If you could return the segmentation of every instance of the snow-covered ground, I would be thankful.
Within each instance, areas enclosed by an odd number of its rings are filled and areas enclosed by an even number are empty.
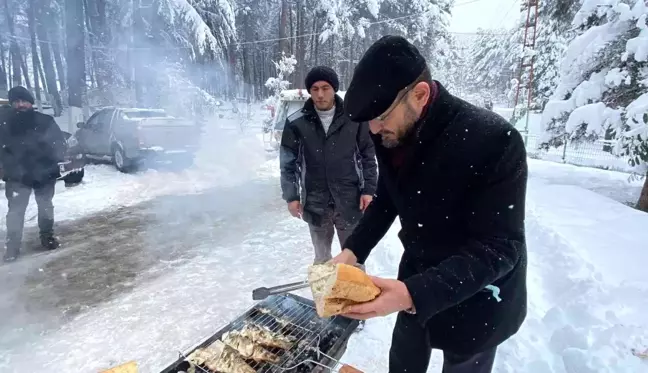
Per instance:
[[[529,159],[530,173],[527,203],[527,233],[529,257],[529,310],[527,320],[519,333],[500,348],[494,372],[499,373],[648,373],[648,364],[631,354],[631,349],[648,349],[648,275],[642,269],[648,258],[645,248],[648,241],[648,216],[622,204],[637,199],[641,182],[628,183],[626,174]],[[299,280],[312,259],[311,244],[305,223],[289,217],[282,204],[280,208],[259,207],[268,218],[265,224],[250,227],[237,242],[220,245],[205,241],[190,260],[164,264],[164,275],[76,316],[61,327],[46,332],[39,338],[0,352],[0,371],[94,372],[129,360],[137,360],[141,372],[157,372],[177,357],[177,351],[183,351],[231,320],[252,305],[250,293],[253,288]],[[59,219],[73,219],[87,213],[132,204],[166,194],[197,193],[218,185],[235,185],[262,179],[271,184],[278,183],[278,159],[269,160],[256,133],[239,134],[212,129],[208,131],[202,153],[195,167],[182,173],[149,170],[135,175],[120,174],[110,166],[89,166],[85,185],[57,191],[55,202]],[[365,328],[352,336],[343,361],[369,373],[387,372],[387,359],[394,316],[368,321]],[[367,262],[368,273],[394,278],[402,250],[397,234],[399,227],[395,224]],[[429,372],[441,372],[441,354],[434,353]],[[306,290],[299,295],[310,296]]]

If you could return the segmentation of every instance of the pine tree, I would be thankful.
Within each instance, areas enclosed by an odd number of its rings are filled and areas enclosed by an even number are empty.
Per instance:
[[[618,142],[614,153],[627,157],[631,165],[644,174],[648,158],[648,6],[642,0],[638,0],[632,6],[620,1],[606,2],[605,6],[594,1],[586,1],[575,15],[572,26],[579,34],[568,46],[560,66],[560,80],[543,113],[542,123],[546,131],[543,143],[544,148],[561,145],[565,138],[575,141],[591,141],[601,138],[614,139]],[[637,207],[648,212],[648,180]]]

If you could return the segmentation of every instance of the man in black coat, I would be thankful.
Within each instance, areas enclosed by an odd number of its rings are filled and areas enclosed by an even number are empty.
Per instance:
[[[55,191],[55,183],[60,174],[58,163],[63,161],[66,147],[64,137],[59,127],[51,116],[36,112],[33,108],[34,98],[24,87],[16,86],[9,91],[9,99],[12,109],[3,115],[3,123],[0,123],[0,160],[3,170],[3,179],[6,183],[5,192],[9,209],[6,220],[6,248],[4,260],[8,262],[16,259],[20,253],[26,209],[33,189],[38,208],[38,222],[42,247],[55,250],[60,245],[53,232],[54,218],[52,201]]]
[[[527,170],[525,146],[518,131],[497,114],[470,104],[452,95],[439,83],[432,80],[425,60],[414,46],[402,37],[386,36],[371,46],[357,66],[346,97],[348,115],[352,120],[368,121],[376,146],[379,174],[376,196],[353,233],[345,243],[343,251],[332,262],[353,264],[357,261],[364,261],[398,216],[402,227],[399,236],[404,248],[397,279],[372,278],[382,291],[377,300],[348,308],[348,317],[363,319],[399,312],[392,338],[389,373],[423,373],[427,371],[432,348],[444,352],[444,373],[484,373],[491,372],[497,346],[516,333],[525,319],[527,306],[526,277],[527,258],[524,229]]]
[[[319,66],[312,69],[306,76],[305,85],[311,96],[304,104],[303,109],[288,116],[283,131],[280,150],[281,178],[282,193],[291,214],[308,222],[315,251],[314,263],[323,263],[332,259],[331,248],[335,229],[341,245],[351,233],[365,210],[372,200],[376,190],[377,174],[374,145],[369,135],[368,124],[351,121],[344,113],[344,101],[336,94],[339,84],[337,74],[328,67]]]

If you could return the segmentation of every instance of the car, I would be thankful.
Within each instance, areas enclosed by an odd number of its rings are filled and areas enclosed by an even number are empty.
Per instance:
[[[81,183],[84,177],[85,171],[85,161],[83,155],[78,150],[78,142],[74,136],[68,132],[62,131],[64,137],[66,142],[66,153],[63,162],[59,162],[59,169],[60,175],[56,180],[62,180],[65,184],[66,187],[70,187],[75,186]],[[0,108],[5,108],[9,106],[8,100],[0,98]],[[0,164],[0,179],[2,176],[2,169]]]
[[[265,141],[269,146],[268,151],[276,151],[279,147],[286,119],[290,115],[302,109],[303,105],[310,97],[309,93],[305,90],[301,89],[295,89],[291,90],[285,90],[281,92],[275,106],[266,104],[265,108],[269,110],[271,114],[270,118],[266,119],[264,126],[264,132],[270,136],[264,136]],[[343,99],[345,95],[346,91],[340,91],[336,93]]]
[[[85,174],[85,167],[86,161],[82,153],[79,148],[78,141],[75,136],[68,132],[62,130],[66,143],[67,149],[64,162],[59,163],[59,170],[61,175],[57,180],[63,180],[66,187],[76,186],[81,183]]]
[[[159,109],[149,109],[106,107],[98,110],[85,122],[76,123],[78,129],[74,135],[78,141],[79,150],[85,158],[101,160],[107,159],[111,161],[119,171],[126,173],[134,171],[145,162],[159,162],[170,163],[183,168],[192,164],[200,142],[201,127],[193,121],[174,117]]]

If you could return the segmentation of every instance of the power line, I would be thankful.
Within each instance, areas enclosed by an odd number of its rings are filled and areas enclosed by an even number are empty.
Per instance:
[[[518,0],[513,0],[512,4],[511,5],[508,9],[507,11],[501,19],[496,28],[498,28],[503,24],[506,19],[506,18],[515,5],[517,4]]]

